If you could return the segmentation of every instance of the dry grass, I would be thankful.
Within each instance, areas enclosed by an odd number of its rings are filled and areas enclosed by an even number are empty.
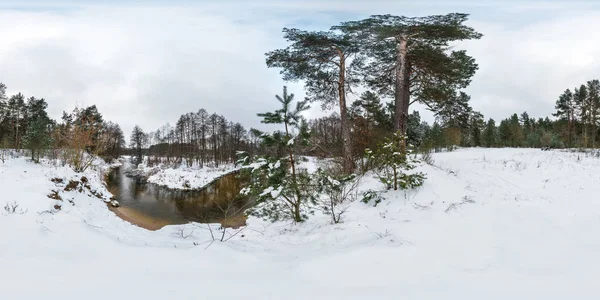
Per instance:
[[[228,228],[237,229],[243,226],[246,226],[247,217],[245,215],[241,214],[242,215],[233,216],[229,216],[219,221],[219,222],[223,228]]]
[[[62,199],[59,194],[58,191],[54,190],[53,189],[51,193],[47,195],[48,197],[48,198],[56,200],[62,201]]]
[[[66,191],[70,191],[75,190],[78,186],[80,182],[79,181],[75,181],[71,180],[66,186],[64,189]]]

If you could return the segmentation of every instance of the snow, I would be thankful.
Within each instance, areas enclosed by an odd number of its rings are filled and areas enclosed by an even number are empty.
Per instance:
[[[148,176],[147,182],[173,189],[200,189],[208,185],[218,178],[240,169],[233,164],[225,164],[218,166],[200,166],[195,164],[190,167],[185,164],[175,166],[171,165],[162,165],[150,167],[145,164],[140,164],[134,172]]]
[[[595,299],[600,290],[596,280],[600,274],[600,238],[600,203],[597,196],[600,184],[600,159],[589,154],[531,149],[460,149],[453,152],[433,154],[434,165],[421,165],[416,170],[427,174],[425,185],[418,190],[384,192],[386,200],[375,207],[357,201],[351,204],[342,224],[331,225],[329,216],[315,215],[303,224],[269,223],[251,217],[245,230],[228,241],[209,244],[210,234],[206,225],[196,224],[169,226],[157,231],[147,231],[117,218],[103,201],[85,192],[61,192],[62,210],[54,213],[47,212],[58,202],[45,196],[57,185],[49,180],[57,177],[69,180],[87,176],[91,189],[104,192],[100,177],[104,165],[77,175],[68,168],[27,162],[25,158],[13,158],[0,165],[0,271],[0,298],[5,299],[258,299],[586,299]],[[375,178],[368,176],[362,179],[361,190],[383,188]],[[24,213],[7,214],[1,208],[15,200]],[[317,164],[313,157],[308,164]]]
[[[269,194],[275,190],[275,188],[271,186],[267,187],[262,193],[261,192],[259,196],[262,197],[268,194]]]

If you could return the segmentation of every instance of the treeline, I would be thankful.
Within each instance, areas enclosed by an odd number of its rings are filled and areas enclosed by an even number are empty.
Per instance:
[[[446,101],[432,108],[436,118],[433,124],[422,121],[419,112],[414,111],[408,116],[407,127],[407,144],[423,151],[432,151],[451,150],[456,147],[531,147],[535,148],[596,147],[600,133],[598,113],[599,108],[597,80],[593,80],[578,88],[573,93],[568,90],[563,93],[556,102],[557,111],[553,114],[557,119],[546,117],[533,118],[526,112],[513,114],[504,119],[497,121],[491,118],[486,120],[483,114],[472,109],[469,96],[463,93],[456,94]],[[394,102],[385,103],[375,92],[367,91],[354,101],[348,111],[352,130],[353,150],[353,159],[361,159],[366,149],[372,149],[384,140],[393,130]],[[338,113],[309,121],[311,146],[302,150],[304,154],[320,156],[339,156],[343,148],[341,133],[341,120]]]
[[[164,163],[183,163],[189,166],[196,164],[202,167],[206,165],[215,166],[228,163],[234,163],[236,159],[236,151],[245,151],[253,155],[261,153],[267,149],[259,144],[259,137],[264,133],[259,130],[252,128],[248,130],[239,123],[230,122],[223,116],[215,113],[211,114],[204,109],[200,109],[196,112],[182,114],[174,126],[167,124],[152,132],[146,133],[139,127],[134,128],[131,137],[131,147],[138,160],[146,153],[149,157],[149,164]]]
[[[43,156],[72,166],[77,171],[83,171],[89,167],[96,156],[100,156],[107,160],[115,159],[120,155],[125,144],[122,130],[117,124],[103,120],[95,105],[85,108],[76,108],[71,113],[64,112],[60,121],[56,121],[49,117],[47,110],[48,105],[45,99],[32,96],[27,99],[23,94],[18,93],[9,97],[6,93],[6,85],[0,82],[0,148],[6,149],[27,150],[35,162],[39,162]]]
[[[600,81],[595,79],[576,87],[572,92],[569,88],[561,94],[556,102],[556,111],[553,115],[558,117],[557,128],[560,135],[565,142],[569,147],[596,147],[598,138],[598,126],[600,119]]]

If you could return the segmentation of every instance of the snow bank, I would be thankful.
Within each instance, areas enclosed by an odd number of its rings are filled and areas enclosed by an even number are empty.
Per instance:
[[[102,201],[84,193],[69,194],[74,205],[66,205],[57,213],[40,213],[54,206],[55,201],[45,196],[56,185],[48,180],[57,176],[72,178],[68,170],[29,163],[22,159],[14,159],[0,165],[0,207],[13,200],[22,205],[26,213],[0,215],[0,296],[4,299],[102,299],[108,298],[173,299],[399,299],[593,299],[600,291],[596,278],[600,275],[600,239],[595,238],[600,232],[600,203],[597,199],[600,183],[600,159],[587,154],[531,149],[461,149],[454,152],[433,154],[434,165],[421,165],[416,171],[426,172],[428,179],[418,191],[386,191],[384,201],[375,207],[359,202],[351,203],[343,224],[331,225],[328,216],[317,215],[300,225],[265,222],[251,217],[245,230],[226,243],[214,242],[209,248],[210,233],[206,225],[167,226],[157,232],[146,231],[117,218]],[[360,190],[382,188],[375,178],[365,177]]]
[[[201,189],[223,176],[239,170],[240,169],[231,164],[225,164],[218,167],[210,166],[199,167],[197,164],[190,167],[184,164],[178,165],[166,165],[162,164],[157,166],[149,167],[145,164],[140,164],[137,168],[131,171],[134,175],[146,177],[148,182],[152,183],[172,189],[180,189],[184,190],[195,189]]]

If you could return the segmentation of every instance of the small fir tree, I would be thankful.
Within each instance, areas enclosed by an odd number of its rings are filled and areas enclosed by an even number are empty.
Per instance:
[[[37,118],[30,122],[28,128],[26,135],[23,138],[25,148],[31,150],[31,157],[34,162],[39,163],[41,155],[44,150],[49,148],[52,142],[51,135],[51,127],[50,120],[46,118]]]
[[[263,118],[262,123],[283,125],[285,132],[276,132],[272,134],[263,134],[261,138],[264,146],[286,149],[286,155],[282,157],[267,156],[259,159],[245,168],[246,172],[250,177],[250,184],[241,191],[246,195],[252,195],[256,197],[256,205],[248,211],[252,215],[273,221],[290,219],[296,222],[304,221],[310,212],[307,204],[314,201],[312,190],[314,186],[311,175],[304,169],[299,168],[299,161],[295,154],[295,149],[305,143],[308,137],[307,126],[300,114],[310,108],[307,100],[296,102],[295,109],[292,105],[294,95],[286,93],[288,88],[284,87],[282,96],[276,96],[282,107],[274,112],[261,113],[257,115]],[[241,163],[249,160],[242,157],[247,154],[241,153]]]
[[[405,152],[401,152],[401,145],[403,145],[405,137],[399,133],[395,133],[391,138],[386,138],[385,142],[381,143],[375,151],[366,148],[366,157],[374,162],[376,174],[380,181],[389,189],[393,188],[396,191],[399,187],[404,190],[421,186],[426,178],[424,173],[418,172],[411,174],[406,172],[414,169],[419,161],[415,158],[411,158],[411,147],[407,147]]]
[[[23,147],[31,151],[31,157],[34,162],[39,162],[42,152],[50,147],[52,142],[51,135],[51,120],[46,113],[47,104],[44,99],[37,99],[33,97],[29,97],[27,105],[27,109],[28,123],[26,127],[26,132],[23,138]]]
[[[497,142],[497,137],[495,121],[494,120],[490,118],[487,122],[484,129],[483,134],[484,143],[485,147],[492,147],[496,146]]]

